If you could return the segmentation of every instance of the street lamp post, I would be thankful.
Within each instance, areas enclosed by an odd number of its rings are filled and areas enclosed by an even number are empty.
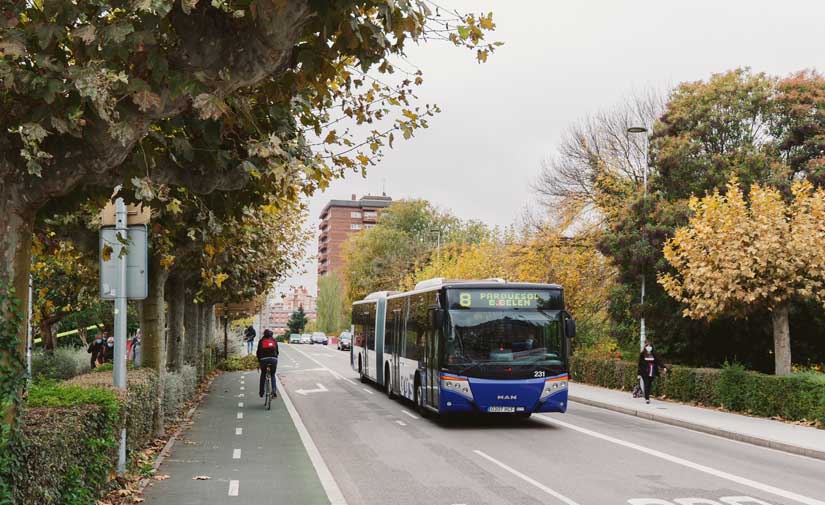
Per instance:
[[[430,232],[434,234],[436,234],[437,238],[436,257],[436,263],[439,268],[440,268],[440,256],[441,234],[441,229],[431,229]]]
[[[632,134],[645,133],[643,177],[643,207],[646,219],[647,180],[648,164],[648,146],[649,138],[647,134],[647,128],[639,126],[636,126],[627,128],[627,132]],[[646,331],[644,314],[640,318],[640,351],[644,348],[646,340]],[[643,264],[641,279],[641,292],[640,303],[643,311],[646,287],[646,279],[644,266]],[[642,224],[642,238],[645,239],[645,229],[646,223]]]

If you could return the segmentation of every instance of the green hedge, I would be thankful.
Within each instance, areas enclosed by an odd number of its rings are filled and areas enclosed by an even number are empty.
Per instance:
[[[221,370],[228,371],[257,370],[259,366],[257,358],[253,353],[242,357],[232,356],[220,362],[219,367]]]
[[[0,480],[8,484],[0,487],[0,504],[77,505],[94,504],[105,488],[115,469],[118,433],[125,422],[127,429],[127,447],[131,452],[141,448],[151,439],[153,406],[158,394],[158,383],[155,375],[150,369],[130,372],[128,392],[125,396],[111,388],[111,373],[87,374],[59,384],[49,382],[37,383],[30,389],[26,409],[21,413],[19,430],[13,434],[3,432]]]
[[[680,366],[669,367],[667,374],[658,378],[652,392],[655,396],[708,406],[721,407],[731,411],[766,417],[779,417],[787,420],[812,422],[825,429],[825,380],[810,375],[802,374],[782,377],[751,372],[738,365],[730,365],[720,369],[692,368]],[[618,360],[595,359],[575,356],[571,360],[571,375],[574,381],[610,388],[630,391],[637,382],[637,363]]]

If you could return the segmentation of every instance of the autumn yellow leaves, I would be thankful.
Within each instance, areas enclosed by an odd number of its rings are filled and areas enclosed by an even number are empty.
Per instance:
[[[696,319],[712,319],[724,315],[746,316],[756,310],[769,310],[773,313],[776,356],[788,349],[787,367],[777,365],[777,372],[790,371],[788,305],[792,298],[812,298],[825,305],[825,191],[815,188],[807,181],[795,182],[788,196],[767,185],[752,184],[746,196],[735,177],[727,185],[724,194],[717,190],[703,198],[692,197],[689,206],[693,214],[687,226],[679,228],[664,247],[664,255],[676,272],[659,274],[658,280],[668,294],[686,305],[683,315]]]

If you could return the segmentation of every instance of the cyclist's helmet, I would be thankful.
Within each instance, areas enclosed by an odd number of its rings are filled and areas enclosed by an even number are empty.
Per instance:
[[[273,338],[273,333],[270,329],[266,329],[264,332],[263,337],[266,338]]]

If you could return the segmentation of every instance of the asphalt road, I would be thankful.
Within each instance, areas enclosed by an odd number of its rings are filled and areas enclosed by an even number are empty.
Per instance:
[[[363,505],[480,505],[484,504],[653,505],[825,505],[825,462],[737,442],[574,403],[567,414],[535,415],[528,420],[494,418],[441,420],[419,418],[410,404],[388,399],[379,389],[361,383],[349,366],[348,353],[337,351],[333,346],[283,345],[278,376],[323,462],[321,481],[335,504]],[[276,452],[270,464],[281,461]]]

